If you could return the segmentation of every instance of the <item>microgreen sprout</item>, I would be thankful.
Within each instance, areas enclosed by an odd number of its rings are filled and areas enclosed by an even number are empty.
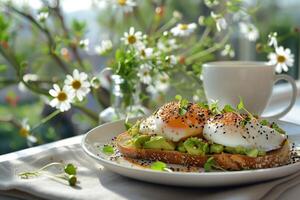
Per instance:
[[[114,153],[114,149],[113,146],[107,144],[103,146],[102,151],[104,153],[107,155],[112,155]]]
[[[128,130],[134,125],[127,120],[129,120],[128,115],[125,120],[124,125],[127,131]]]
[[[167,164],[163,162],[159,161],[155,161],[157,162],[153,162],[150,167],[152,170],[161,171],[165,171],[172,172],[172,170],[168,168],[167,169]]]
[[[45,175],[51,178],[56,179],[67,181],[68,181],[69,185],[72,186],[74,186],[78,183],[77,178],[76,173],[77,175],[77,169],[73,164],[69,163],[66,165],[62,164],[64,163],[56,162],[52,162],[34,171],[28,171],[19,173],[18,176],[22,179],[27,179],[38,176]],[[50,172],[46,170],[54,166],[60,167],[64,169],[64,173],[56,174],[48,173]]]
[[[239,105],[238,103],[237,108],[239,111],[243,111],[246,112],[248,116],[252,119],[257,119],[245,108],[243,100],[241,96],[239,96],[239,101],[240,99]]]
[[[208,105],[210,111],[214,114],[220,114],[221,112],[219,108],[218,101],[219,100],[213,100],[211,104]]]
[[[223,170],[221,171],[226,171],[225,169],[218,165],[215,161],[214,157],[209,157],[206,162],[205,161],[204,168],[205,172],[209,172],[213,170],[214,169]]]
[[[183,99],[182,96],[178,95],[177,96],[176,94],[175,99],[179,101],[180,104],[179,109],[179,114],[182,116],[186,114],[188,105],[188,101],[187,99]]]

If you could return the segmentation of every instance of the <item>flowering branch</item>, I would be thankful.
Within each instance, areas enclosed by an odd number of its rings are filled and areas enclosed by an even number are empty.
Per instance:
[[[31,15],[21,11],[9,5],[6,5],[7,8],[12,11],[24,17],[28,20],[42,32],[44,33],[48,41],[49,53],[49,55],[53,57],[53,58],[65,73],[69,73],[69,70],[67,66],[53,50],[54,50],[56,45],[55,44],[54,40],[49,30],[45,27],[45,28],[40,25]]]

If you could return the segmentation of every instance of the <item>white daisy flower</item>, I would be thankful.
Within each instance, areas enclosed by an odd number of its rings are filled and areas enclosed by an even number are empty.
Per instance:
[[[268,56],[269,61],[268,63],[277,67],[275,68],[277,73],[281,73],[282,71],[286,72],[288,71],[288,67],[292,67],[294,63],[294,56],[291,52],[289,48],[283,49],[285,48],[281,46],[276,48],[275,47],[275,52],[270,53]]]
[[[45,12],[40,12],[37,16],[38,21],[43,22],[48,18],[49,14],[50,13],[43,11]]]
[[[142,47],[138,49],[139,55],[141,59],[148,59],[152,58],[153,54],[153,50],[154,52],[153,48],[148,48]]]
[[[277,32],[272,32],[274,33],[270,33],[268,36],[268,41],[269,39],[268,45],[270,46],[274,46],[276,48],[278,44],[277,41]]]
[[[132,12],[134,7],[136,6],[136,2],[132,0],[114,0],[114,5],[119,8],[126,13],[128,13]]]
[[[150,73],[152,68],[151,65],[150,65],[146,63],[144,65],[143,63],[140,67],[140,69],[138,73],[139,74],[137,74],[140,79],[142,83],[147,84],[147,85],[151,83],[152,77],[151,79],[151,75]]]
[[[221,52],[221,56],[228,56],[232,58],[236,55],[235,54],[234,50],[230,44],[226,44],[224,48]]]
[[[28,123],[28,119],[26,118],[24,119],[23,119],[21,123],[21,127],[19,131],[19,134],[23,137],[27,137],[30,133],[30,125]]]
[[[204,0],[205,5],[210,8],[214,6],[215,6],[219,5],[219,1],[217,0]]]
[[[29,135],[26,137],[27,143],[28,146],[31,147],[36,143],[37,143],[38,139],[34,136],[30,134],[31,135]]]
[[[178,24],[169,31],[175,36],[184,37],[191,35],[195,30],[197,26],[196,23],[192,23],[188,24]]]
[[[166,56],[165,61],[170,64],[171,68],[172,67],[178,63],[178,58],[176,56],[172,55],[168,56]]]
[[[37,138],[30,133],[30,125],[28,123],[28,119],[23,119],[21,123],[21,127],[19,133],[22,137],[25,137],[27,141],[27,145],[29,146],[33,146],[33,143],[34,145],[37,141]]]
[[[169,77],[166,73],[160,73],[162,74],[158,74],[158,76],[157,76],[153,85],[150,85],[146,88],[147,92],[151,93],[152,94],[156,94],[158,92],[166,92],[170,86],[169,81],[170,78]]]
[[[259,32],[258,30],[253,24],[249,23],[248,24],[243,22],[240,22],[239,25],[240,30],[244,37],[248,39],[250,41],[256,41],[259,37]]]
[[[216,27],[219,32],[223,29],[224,31],[227,27],[227,23],[224,17],[221,16],[223,15],[216,14],[213,12],[211,12],[211,17],[215,20],[216,24]]]
[[[129,32],[125,32],[124,35],[125,36],[121,38],[121,42],[122,41],[127,45],[129,45],[138,46],[142,44],[141,40],[142,38],[142,32],[139,31],[137,32],[136,33],[134,27],[130,27]]]
[[[73,93],[77,97],[79,101],[82,101],[85,96],[90,92],[90,86],[91,86],[88,80],[88,76],[86,73],[82,72],[79,72],[76,68],[73,72],[73,76],[69,75],[66,76],[65,84],[69,91]]]
[[[86,51],[90,50],[89,49],[89,39],[82,39],[84,40],[80,40],[79,43],[79,47],[85,50]]]
[[[51,104],[49,105],[58,109],[62,112],[69,110],[71,107],[71,102],[72,102],[74,97],[74,93],[73,93],[69,91],[67,86],[64,86],[62,90],[57,84],[54,84],[52,89],[49,90],[49,94],[55,98],[51,100],[49,104]]]
[[[95,52],[98,54],[103,55],[111,50],[113,46],[111,40],[103,40],[102,42],[101,40],[101,45],[99,45],[95,46]]]

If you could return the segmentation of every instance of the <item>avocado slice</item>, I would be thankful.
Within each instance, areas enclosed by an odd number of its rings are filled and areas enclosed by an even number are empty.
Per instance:
[[[176,149],[180,152],[185,153],[187,152],[185,146],[184,148],[183,142],[181,142],[177,145]]]
[[[210,153],[214,153],[218,154],[222,152],[223,152],[224,148],[223,145],[217,144],[211,144],[210,147]]]
[[[208,143],[203,142],[201,139],[195,138],[188,138],[183,144],[188,153],[192,155],[204,155],[209,152],[209,147]]]
[[[266,152],[264,151],[259,150],[258,152],[258,156],[265,156],[266,154]]]
[[[252,157],[257,157],[258,155],[258,151],[259,153],[258,149],[247,149],[245,153],[246,153],[247,156]]]
[[[150,136],[148,135],[138,135],[136,136],[132,139],[132,141],[133,145],[137,148],[142,148],[145,142],[146,142],[150,140]]]
[[[237,154],[236,153],[235,147],[232,147],[226,146],[224,149],[225,152],[233,154]]]
[[[152,137],[151,137],[149,141],[147,141],[144,143],[143,148],[148,149],[156,149],[171,150],[175,150],[175,144],[172,142],[161,136],[154,136]]]

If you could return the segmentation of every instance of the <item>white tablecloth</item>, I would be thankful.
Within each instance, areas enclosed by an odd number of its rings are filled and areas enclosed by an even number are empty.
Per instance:
[[[169,199],[173,200],[182,199],[204,199],[241,200],[264,199],[268,200],[279,199],[300,199],[300,172],[291,176],[268,182],[251,185],[237,187],[219,188],[188,188],[165,186],[143,182],[123,177],[107,170],[90,158],[81,150],[80,145],[82,136],[78,136],[49,144],[43,145],[13,153],[0,156],[0,199],[55,199],[79,199],[97,200],[102,199],[108,200],[119,199],[134,199],[138,200],[149,199],[161,200],[159,199]],[[78,178],[80,182],[77,187],[73,188],[67,185],[45,177],[40,177],[28,180],[21,180],[16,174],[21,171],[37,169],[45,164],[56,161],[72,162],[78,166]],[[300,123],[300,118],[298,117],[300,113],[300,103],[283,119],[294,122]]]

